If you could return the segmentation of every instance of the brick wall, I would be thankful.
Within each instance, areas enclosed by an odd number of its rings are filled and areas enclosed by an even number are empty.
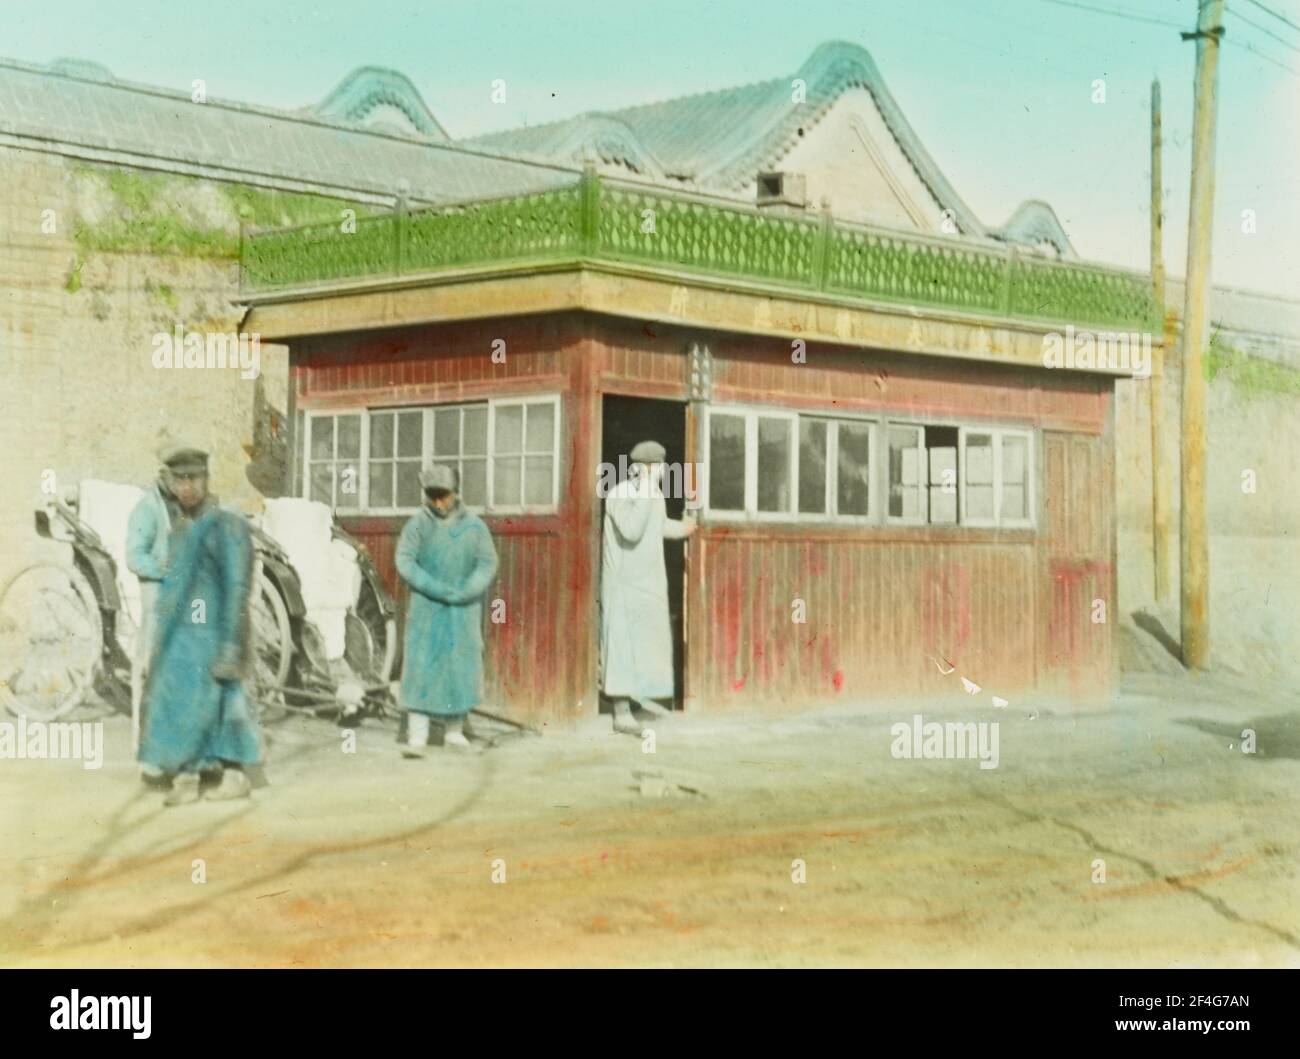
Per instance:
[[[153,335],[181,325],[188,330],[238,330],[241,311],[234,303],[236,270],[232,261],[184,253],[160,254],[90,250],[74,235],[78,225],[110,225],[115,205],[100,174],[61,157],[0,146],[0,338],[0,365],[5,391],[0,432],[0,580],[44,550],[32,527],[32,509],[41,502],[42,473],[52,469],[60,489],[87,476],[145,484],[156,472],[155,448],[167,438],[191,439],[213,451],[213,489],[227,501],[254,506],[260,494],[249,479],[273,483],[276,457],[267,424],[286,407],[287,354],[283,347],[262,347],[262,378],[243,380],[238,371],[197,369],[158,371],[153,365]],[[208,182],[186,179],[152,206],[158,216],[202,217],[204,225],[238,227],[236,215],[221,216],[221,200]]]

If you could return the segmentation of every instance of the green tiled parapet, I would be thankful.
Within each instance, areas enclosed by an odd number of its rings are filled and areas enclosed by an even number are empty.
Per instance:
[[[242,243],[243,286],[248,294],[293,290],[354,280],[406,278],[452,270],[508,268],[555,262],[603,261],[689,274],[780,291],[819,293],[835,298],[963,312],[986,317],[1072,324],[1127,330],[1156,330],[1150,283],[1144,274],[1049,258],[988,240],[913,234],[834,222],[819,214],[775,213],[737,204],[604,181],[590,174],[560,189],[358,219],[353,233],[333,224],[246,233]]]

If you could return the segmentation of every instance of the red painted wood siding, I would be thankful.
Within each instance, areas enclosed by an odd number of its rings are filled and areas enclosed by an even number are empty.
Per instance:
[[[556,316],[314,338],[291,344],[297,408],[316,410],[362,406],[439,403],[536,392],[560,393],[560,512],[550,516],[487,516],[501,564],[487,598],[504,602],[504,623],[485,622],[485,706],[525,719],[557,718],[575,714],[590,705],[593,666],[589,611],[595,591],[589,542],[595,459],[590,450],[594,440],[592,383],[576,350],[583,337],[574,318]],[[394,567],[395,546],[404,518],[344,518],[344,525],[366,545],[386,583],[405,611],[406,589]],[[492,362],[493,341],[505,340],[505,363]]]
[[[593,486],[600,445],[601,392],[686,399],[686,344],[703,336],[714,352],[714,400],[959,421],[992,420],[1040,428],[1036,465],[1039,525],[1036,531],[925,527],[705,526],[690,544],[687,575],[687,696],[693,706],[780,705],[960,692],[958,673],[1005,697],[1043,683],[1083,697],[1114,686],[1113,618],[1098,628],[1079,602],[1113,594],[1113,449],[1109,381],[1081,376],[812,344],[805,365],[791,363],[789,343],[735,335],[707,335],[650,324],[566,314],[315,338],[292,343],[296,403],[302,408],[452,401],[530,392],[562,393],[562,509],[555,516],[488,520],[501,556],[501,572],[489,597],[506,603],[507,623],[486,628],[488,705],[535,721],[595,710],[599,509]],[[391,557],[401,520],[358,519],[349,525],[368,544],[386,581],[401,594]],[[506,340],[506,364],[491,363],[492,341]],[[795,597],[806,603],[807,624],[790,621]],[[932,656],[959,667],[954,675],[940,675]]]
[[[956,665],[960,673],[1001,694],[1015,693],[1033,684],[1035,639],[1033,617],[1035,566],[1033,544],[948,539],[890,539],[887,534],[808,540],[793,536],[729,536],[712,533],[692,546],[692,586],[696,604],[691,626],[691,694],[711,705],[770,705],[841,698],[863,701],[902,694],[937,695],[961,689],[956,675],[942,676],[932,658]],[[806,625],[793,622],[792,604],[797,598],[805,603]]]

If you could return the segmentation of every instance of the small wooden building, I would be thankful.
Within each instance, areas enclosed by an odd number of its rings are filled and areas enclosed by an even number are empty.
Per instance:
[[[495,618],[485,629],[490,702],[518,716],[555,721],[596,710],[601,462],[615,464],[642,437],[663,442],[670,462],[700,466],[698,493],[669,506],[699,505],[700,532],[685,545],[668,545],[681,699],[687,708],[774,707],[961,691],[961,676],[1008,700],[1034,689],[1080,698],[1108,696],[1115,681],[1114,621],[1096,619],[1115,599],[1113,379],[1129,366],[1044,367],[1044,342],[1067,327],[1150,332],[1147,278],[970,238],[907,234],[837,221],[822,212],[767,210],[600,179],[588,172],[565,189],[363,219],[355,235],[314,228],[257,233],[244,240],[244,298],[255,306],[245,328],[290,346],[298,459],[292,490],[333,504],[400,595],[392,557],[398,531],[420,501],[416,475],[422,464],[448,462],[460,470],[464,500],[487,518],[501,557]]]

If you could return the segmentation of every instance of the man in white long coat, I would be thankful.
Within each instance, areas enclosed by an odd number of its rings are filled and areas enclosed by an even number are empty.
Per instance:
[[[666,452],[662,444],[644,440],[631,451],[631,477],[615,486],[605,501],[601,591],[601,687],[612,703],[614,731],[640,735],[641,727],[631,713],[632,700],[644,708],[656,699],[672,698],[674,691],[673,651],[663,539],[683,539],[695,532],[695,521],[688,517],[679,521],[667,519],[665,500],[661,490]]]

